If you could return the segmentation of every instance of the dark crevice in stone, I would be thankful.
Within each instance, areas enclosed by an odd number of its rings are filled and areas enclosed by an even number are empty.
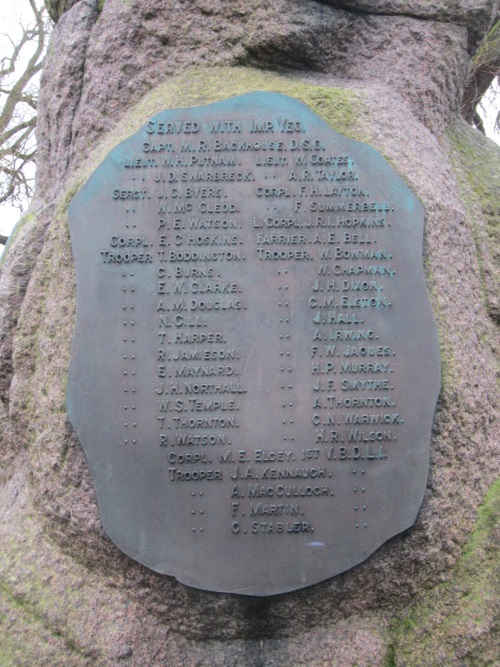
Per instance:
[[[399,18],[407,18],[419,20],[443,23],[449,23],[460,26],[467,27],[466,23],[459,23],[450,19],[445,19],[429,14],[421,14],[410,12],[388,12],[378,11],[375,9],[370,9],[370,11],[363,9],[352,8],[350,5],[342,2],[333,2],[330,0],[317,0],[315,1],[344,11],[360,15],[372,15]]]
[[[73,128],[79,107],[84,85],[85,68],[89,43],[92,30],[99,14],[99,0],[84,0],[83,2],[90,10],[86,17],[87,27],[86,25],[87,32],[84,45],[84,50],[82,62],[80,70],[78,73],[80,81],[79,82],[77,96],[74,106],[70,125],[69,140],[69,145],[73,145]],[[65,169],[69,169],[70,157],[70,153],[67,151]]]

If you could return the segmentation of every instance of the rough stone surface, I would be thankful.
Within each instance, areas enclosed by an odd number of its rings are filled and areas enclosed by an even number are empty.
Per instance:
[[[467,67],[468,27],[425,18],[357,13],[320,3],[295,2],[107,0],[100,14],[97,2],[82,0],[62,15],[55,31],[43,86],[39,135],[41,159],[34,211],[10,244],[0,276],[0,471],[0,664],[10,666],[157,666],[297,667],[494,665],[498,655],[498,530],[499,414],[498,359],[499,339],[495,260],[498,256],[498,206],[490,168],[498,162],[498,150],[453,119]],[[414,528],[388,542],[360,567],[313,587],[289,595],[258,599],[201,592],[151,572],[121,554],[102,533],[92,479],[65,412],[65,388],[75,308],[75,289],[66,213],[71,196],[111,148],[161,108],[207,103],[252,90],[272,90],[298,97],[342,133],[373,144],[387,158],[420,199],[426,211],[424,259],[427,283],[439,328],[443,368],[443,386],[433,429],[431,469],[425,500]],[[302,69],[280,75],[249,68],[249,64]],[[486,145],[488,170],[479,172]]]
[[[496,147],[480,133],[474,132],[463,121],[457,121],[451,128],[448,134],[454,167],[457,171],[459,186],[465,199],[473,233],[477,248],[479,265],[483,281],[484,297],[490,316],[500,325],[500,224],[497,204],[500,200],[500,168]],[[476,154],[481,154],[481,164],[476,164],[474,158]]]
[[[276,69],[313,71],[352,80],[385,82],[407,99],[415,115],[434,132],[445,128],[451,113],[456,112],[468,64],[467,49],[468,29],[465,25],[401,15],[386,15],[352,12],[314,1],[264,0],[199,0],[195,2],[154,0],[106,0],[100,12],[98,0],[82,0],[64,14],[56,26],[44,74],[39,109],[39,146],[38,197],[51,201],[59,190],[67,173],[77,168],[93,149],[95,142],[115,124],[129,106],[167,77],[193,66],[215,66],[253,65]]]
[[[390,16],[397,15],[454,23],[467,27],[469,34],[469,47],[471,52],[475,49],[491,25],[492,20],[499,6],[498,0],[461,0],[457,2],[449,2],[449,0],[438,0],[422,2],[416,2],[412,0],[318,0],[334,7],[364,13]],[[51,17],[55,22],[79,0],[46,0],[46,5]],[[104,5],[105,0],[101,0],[100,4]],[[204,5],[209,6],[208,0]]]
[[[435,0],[420,2],[412,0],[323,0],[328,4],[345,9],[373,14],[414,16],[419,18],[453,23],[467,27],[469,34],[469,47],[472,52],[481,40],[488,30],[499,6],[498,0],[460,0],[454,3],[447,0]]]

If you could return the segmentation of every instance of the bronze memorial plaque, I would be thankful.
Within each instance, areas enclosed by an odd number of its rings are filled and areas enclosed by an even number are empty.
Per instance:
[[[77,316],[68,386],[68,412],[86,453],[94,477],[104,529],[121,550],[144,565],[201,589],[261,596],[286,592],[320,582],[363,561],[388,539],[413,524],[422,500],[428,472],[431,426],[440,383],[437,335],[422,270],[423,209],[410,190],[374,148],[339,135],[305,105],[284,95],[258,91],[199,108],[163,110],[112,151],[71,202],[70,227],[77,279]]]

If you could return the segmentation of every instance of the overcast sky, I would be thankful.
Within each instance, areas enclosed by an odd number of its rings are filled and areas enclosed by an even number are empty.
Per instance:
[[[6,56],[12,52],[12,46],[9,37],[15,42],[21,33],[19,22],[26,24],[32,23],[32,13],[29,4],[27,0],[0,0],[0,56]],[[0,206],[0,234],[9,234],[13,227],[19,219],[20,216],[18,208],[6,205]],[[3,247],[0,244],[0,254]]]

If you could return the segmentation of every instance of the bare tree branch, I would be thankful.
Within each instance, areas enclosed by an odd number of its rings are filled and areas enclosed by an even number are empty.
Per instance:
[[[12,119],[15,110],[28,84],[31,80],[40,70],[42,63],[40,60],[43,54],[45,43],[45,33],[43,19],[43,9],[38,10],[35,4],[35,0],[28,0],[31,6],[34,14],[37,25],[37,30],[29,33],[25,32],[23,37],[32,33],[32,39],[26,38],[26,44],[34,42],[36,46],[35,51],[28,61],[24,69],[11,88],[8,96],[0,114],[0,132],[3,132]]]
[[[480,131],[485,132],[484,125],[477,111],[477,108],[486,92],[500,72],[500,18],[497,19],[474,58],[464,92],[461,104],[461,115],[467,122],[476,126]]]
[[[34,131],[36,123],[36,114],[38,87],[38,76],[43,65],[48,35],[50,31],[50,23],[42,0],[25,0],[32,10],[32,20],[26,25],[20,24],[21,33],[18,39],[7,37],[12,48],[11,52],[0,59],[0,204],[8,202],[17,206],[21,209],[25,208],[32,194],[34,183],[34,165],[36,150]]]
[[[0,135],[0,154],[5,151],[9,150],[7,143],[9,139],[19,132],[25,129],[33,129],[36,124],[36,117],[32,117],[12,127],[7,131]]]

